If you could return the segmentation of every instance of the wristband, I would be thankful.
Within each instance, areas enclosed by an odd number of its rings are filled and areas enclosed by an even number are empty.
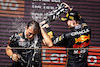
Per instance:
[[[13,55],[11,55],[10,57],[12,60]]]

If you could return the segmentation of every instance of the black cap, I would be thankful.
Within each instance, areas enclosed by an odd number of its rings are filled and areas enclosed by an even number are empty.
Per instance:
[[[78,21],[77,20],[81,21],[80,20],[81,16],[80,15],[78,12],[71,10],[73,11],[69,11],[66,15],[66,17],[60,19],[63,21],[74,20]]]

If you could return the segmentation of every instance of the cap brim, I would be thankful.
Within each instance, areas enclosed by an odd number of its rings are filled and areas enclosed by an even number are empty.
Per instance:
[[[69,19],[66,17],[62,17],[61,20],[63,21],[67,21]]]

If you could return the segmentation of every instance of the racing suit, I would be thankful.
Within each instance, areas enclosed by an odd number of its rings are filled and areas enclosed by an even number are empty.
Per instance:
[[[12,66],[13,67],[42,67],[41,64],[42,66],[41,61],[41,50],[39,49],[16,49],[16,54],[19,54],[20,58],[18,61],[19,62],[14,62]],[[42,40],[42,36],[38,35],[40,36],[36,35],[36,37],[34,38],[35,39],[30,41],[26,38],[25,37],[25,31],[19,34],[15,33],[17,34],[11,36],[10,38],[9,45],[10,47],[14,47],[27,48],[41,48],[42,47],[41,44]]]
[[[67,48],[88,48],[89,46],[91,35],[91,30],[87,25],[85,22],[81,22],[81,24],[77,26],[76,26],[70,30],[72,31],[67,33],[61,35],[61,36],[54,39],[53,40],[54,45],[63,46]],[[88,49],[67,49],[66,51],[67,55],[67,59],[66,62],[65,67],[88,67],[87,63]]]

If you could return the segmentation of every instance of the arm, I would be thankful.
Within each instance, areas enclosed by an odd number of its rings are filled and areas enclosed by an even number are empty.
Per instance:
[[[7,44],[6,53],[13,61],[17,62],[18,60],[19,58],[20,60],[20,56],[16,54],[13,53],[12,48],[8,45]]]
[[[12,60],[17,62],[18,60],[19,58],[20,60],[20,56],[16,54],[14,54],[12,49],[11,46],[17,43],[13,43],[16,42],[16,38],[15,35],[12,35],[10,38],[9,42],[6,49],[6,53]]]
[[[43,41],[44,44],[50,47],[53,46],[53,43],[51,39],[43,29],[44,28],[40,27],[41,29],[41,33],[44,40]]]
[[[47,21],[44,21],[39,24],[43,27],[41,29],[43,28],[48,28],[49,26],[47,25]],[[71,10],[70,6],[65,3],[61,3],[65,5],[65,8],[68,8],[69,10]],[[61,42],[58,40],[58,38],[55,39],[55,40],[53,41],[54,45],[56,42],[58,42],[58,41]],[[49,18],[53,15],[54,17],[55,15],[52,14],[52,15],[51,14]],[[44,39],[44,41],[47,41],[47,39]],[[44,42],[46,45],[47,43]],[[62,12],[62,11],[60,11],[60,10],[58,11],[59,12],[59,11]],[[50,31],[48,32],[49,33]],[[43,33],[42,36],[43,36]],[[55,13],[56,14],[56,13]],[[53,18],[54,19],[54,18]],[[47,20],[47,19],[46,19]],[[49,20],[50,20],[50,19]],[[52,20],[52,19],[51,20]],[[43,30],[44,31],[44,30]],[[54,37],[53,37],[54,38]]]
[[[62,34],[62,35],[54,39],[53,42],[54,45],[58,45],[62,44],[65,38],[64,34]]]

